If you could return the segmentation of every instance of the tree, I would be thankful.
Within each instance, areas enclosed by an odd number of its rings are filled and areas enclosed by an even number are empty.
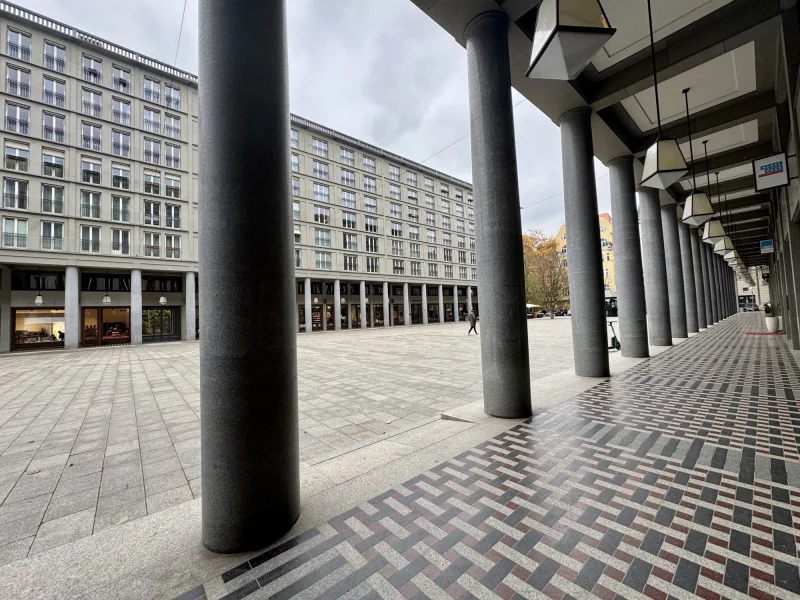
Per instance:
[[[549,311],[553,319],[556,306],[569,294],[567,269],[562,265],[562,257],[555,237],[544,236],[541,232],[533,231],[523,236],[526,284],[526,296]]]

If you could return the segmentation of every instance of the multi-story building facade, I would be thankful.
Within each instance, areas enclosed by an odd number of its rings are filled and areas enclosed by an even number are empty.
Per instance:
[[[603,264],[603,277],[605,288],[607,292],[616,292],[616,286],[614,262],[613,227],[611,215],[607,213],[601,213],[598,216]],[[566,227],[563,223],[557,233],[557,239],[562,257],[562,265],[568,268],[568,248],[566,231]]]
[[[198,328],[198,77],[5,2],[0,7],[0,66],[7,77],[2,91],[3,199],[0,217],[0,351],[45,347],[71,347],[195,338]],[[302,119],[292,116],[292,181],[298,287],[298,328],[308,330],[335,328],[333,296],[340,296],[340,327],[360,326],[363,282],[367,326],[457,319],[472,304],[476,275],[473,200],[469,184]],[[391,318],[386,318],[382,302],[384,286]]]

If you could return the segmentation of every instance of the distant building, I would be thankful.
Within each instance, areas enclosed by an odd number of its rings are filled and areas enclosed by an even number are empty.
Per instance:
[[[612,221],[611,215],[607,213],[602,213],[598,215],[601,242],[603,263],[603,277],[605,289],[612,292],[616,292],[616,284],[614,263],[615,257],[614,255]],[[557,239],[562,257],[563,265],[568,268],[568,250],[566,228],[564,224],[562,224],[557,234]]]

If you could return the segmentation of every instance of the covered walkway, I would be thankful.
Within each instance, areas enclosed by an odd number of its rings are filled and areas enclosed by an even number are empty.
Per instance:
[[[796,531],[800,491],[800,370],[783,336],[765,336],[761,314],[740,314],[585,392],[506,431],[204,583],[181,598],[210,597],[251,598],[524,598],[635,597],[784,598],[800,596]]]

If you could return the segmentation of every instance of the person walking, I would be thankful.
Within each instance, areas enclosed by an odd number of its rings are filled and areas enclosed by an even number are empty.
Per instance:
[[[476,322],[477,320],[475,315],[473,311],[470,311],[469,316],[468,316],[470,324],[470,328],[468,332],[468,336],[472,331],[475,331],[476,335],[479,335],[476,328]]]

